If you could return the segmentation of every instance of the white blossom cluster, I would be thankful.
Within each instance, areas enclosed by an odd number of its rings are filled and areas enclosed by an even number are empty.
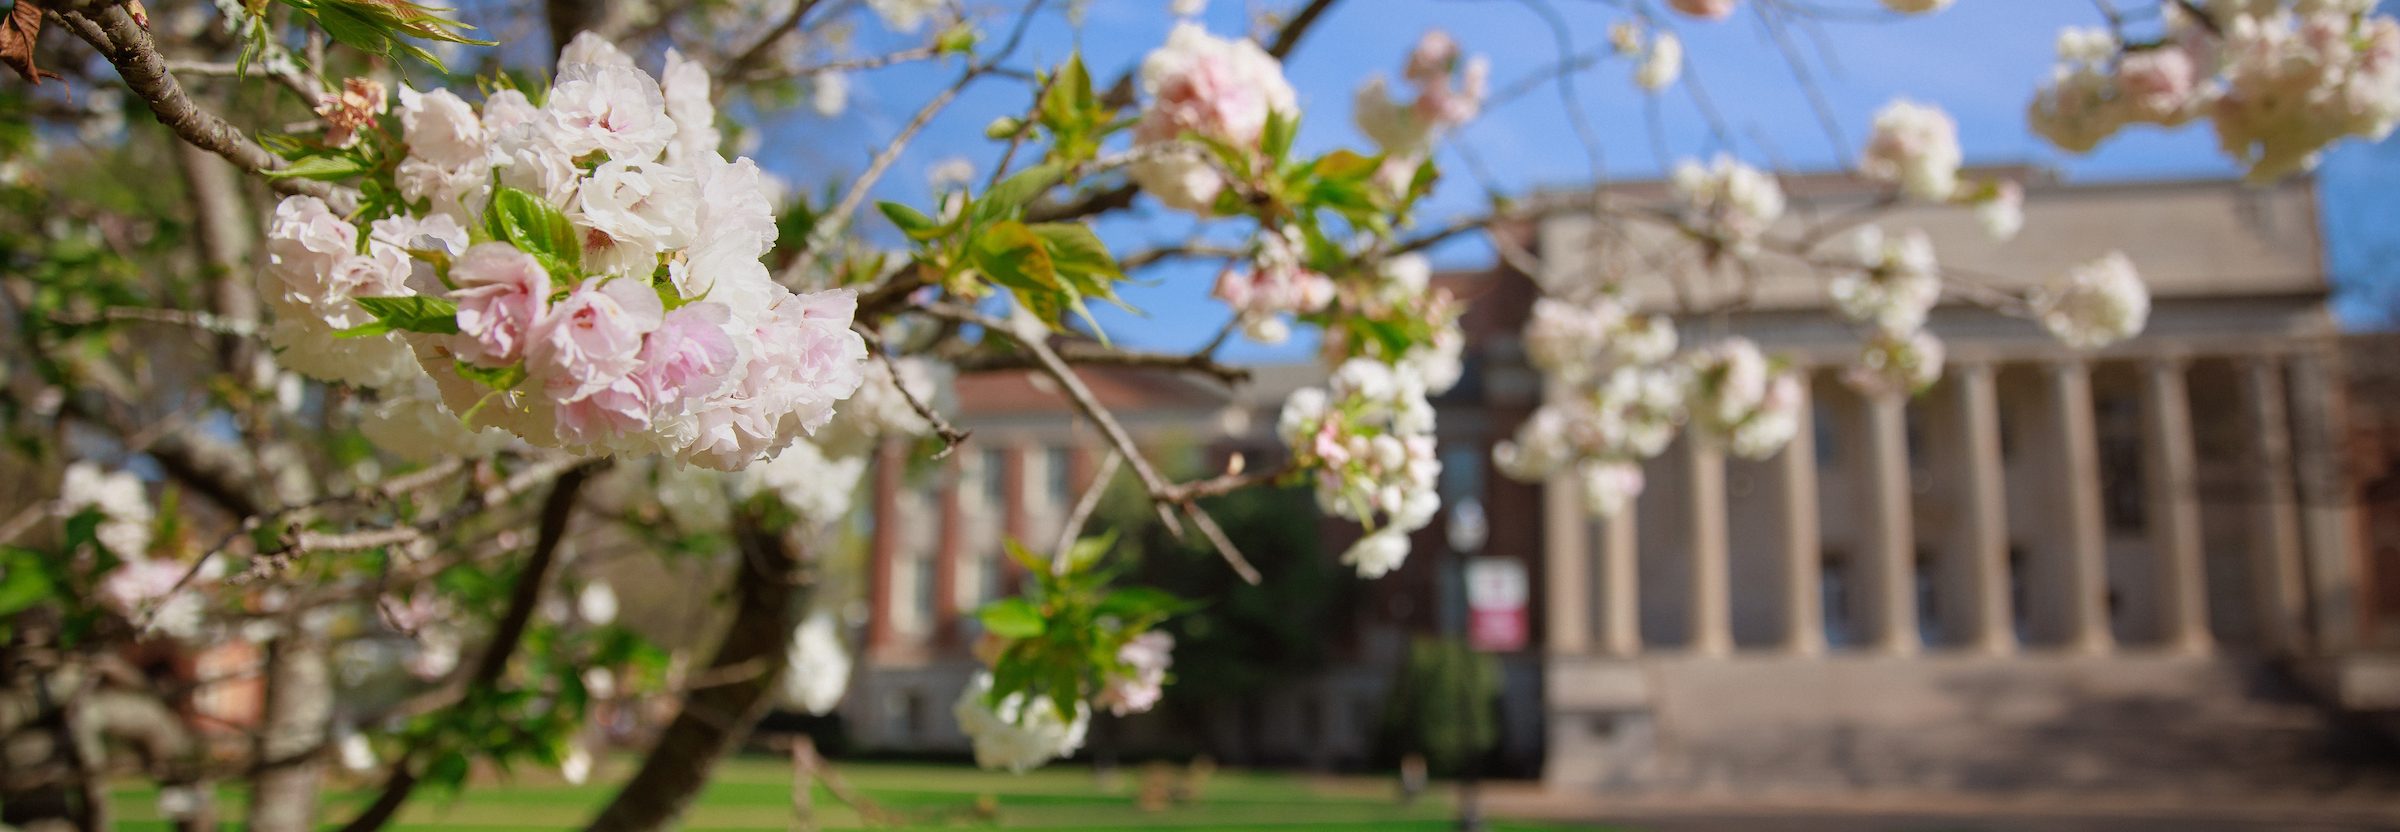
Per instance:
[[[1441,135],[1476,118],[1488,93],[1490,62],[1484,55],[1462,58],[1460,47],[1448,33],[1438,29],[1426,31],[1408,55],[1402,76],[1415,90],[1415,99],[1403,102],[1394,97],[1387,81],[1380,75],[1371,76],[1354,94],[1353,118],[1358,128],[1386,154],[1378,179],[1390,190],[1404,188]]]
[[[1869,340],[1846,377],[1863,389],[1882,391],[1915,391],[1937,380],[1941,370],[1939,341],[1924,329],[1929,312],[1941,298],[1939,267],[1930,239],[1917,229],[1896,236],[1885,233],[1878,225],[1859,228],[1851,237],[1860,270],[1837,277],[1827,287],[1836,308],[1844,317],[1869,329]]]
[[[2136,335],[2145,326],[2150,308],[2149,291],[2130,260],[2120,252],[2113,252],[2097,260],[2073,268],[2033,294],[2031,300],[2038,320],[2059,340],[2078,349],[2096,349]]]
[[[1441,466],[1435,454],[1434,415],[1424,378],[1373,359],[1357,358],[1341,364],[1326,389],[1302,388],[1288,398],[1278,420],[1278,434],[1302,466],[1315,469],[1316,499],[1323,512],[1362,523],[1368,532],[1341,557],[1363,577],[1376,578],[1399,567],[1411,551],[1408,534],[1429,524],[1440,507],[1435,484]]]
[[[1891,102],[1877,114],[1858,170],[1868,179],[1898,185],[1905,194],[1916,199],[1935,202],[1949,200],[1958,188],[1962,157],[1955,120],[1937,107],[1902,99]]]
[[[839,703],[848,686],[853,664],[841,641],[838,622],[831,612],[815,609],[794,630],[788,652],[788,662],[780,685],[783,702],[788,706],[816,715],[829,714]]]
[[[1677,164],[1672,176],[1673,192],[1684,207],[1686,221],[1738,256],[1745,256],[1754,251],[1758,241],[1783,215],[1787,206],[1784,193],[1773,177],[1730,156],[1720,155],[1707,165],[1689,159]]]
[[[286,363],[310,375],[372,387],[395,387],[430,374],[448,410],[539,444],[595,453],[658,454],[721,470],[739,470],[821,427],[860,384],[865,342],[849,329],[856,300],[844,289],[799,296],[773,281],[761,260],[778,233],[764,177],[751,160],[722,158],[705,70],[670,50],[660,79],[645,73],[607,41],[586,32],[568,45],[540,105],[513,88],[493,92],[479,110],[451,92],[401,89],[398,113],[408,149],[395,182],[414,209],[369,221],[362,249],[359,228],[308,196],[286,199],[269,230],[269,265],[259,284],[278,312],[274,336]],[[504,241],[477,242],[496,185],[530,194],[569,220],[582,267],[571,269]],[[389,333],[346,339],[336,333],[375,322],[356,297],[438,296],[455,306],[455,335]]]
[[[1614,53],[1635,60],[1633,79],[1636,86],[1646,91],[1657,92],[1673,85],[1681,78],[1684,62],[1684,50],[1680,37],[1672,31],[1628,20],[1619,22],[1610,28],[1610,43]]]
[[[962,693],[952,712],[959,726],[972,740],[976,762],[980,767],[1022,773],[1052,760],[1069,756],[1082,747],[1089,726],[1091,711],[1086,703],[1077,701],[1072,719],[1063,718],[1047,699],[1030,699],[1022,692],[1012,693],[995,704],[986,701],[995,683],[989,671],[979,671]]]
[[[1177,23],[1165,44],[1147,55],[1140,70],[1141,86],[1149,101],[1134,129],[1135,147],[1161,150],[1133,165],[1129,172],[1137,185],[1170,207],[1205,216],[1226,184],[1216,165],[1196,148],[1171,149],[1187,131],[1238,148],[1257,149],[1272,112],[1290,120],[1300,115],[1296,96],[1279,62],[1253,41],[1213,37],[1197,23],[1186,21]]]
[[[100,545],[117,558],[117,564],[98,579],[94,595],[101,605],[132,621],[147,615],[157,631],[178,640],[200,637],[207,595],[199,591],[174,592],[192,566],[169,557],[154,557],[151,553],[154,513],[142,481],[130,472],[106,471],[88,460],[66,466],[54,510],[62,519],[91,511],[98,517],[93,534]],[[192,579],[196,585],[210,582],[222,576],[222,561],[211,558]]]
[[[1338,287],[1334,306],[1342,315],[1374,320],[1411,322],[1427,327],[1428,334],[1394,355],[1379,339],[1352,340],[1344,329],[1329,330],[1322,346],[1325,365],[1335,367],[1355,357],[1370,358],[1392,365],[1396,373],[1421,381],[1427,393],[1437,395],[1449,391],[1462,376],[1465,339],[1459,321],[1465,305],[1448,290],[1431,286],[1431,263],[1422,256],[1414,253],[1384,258],[1364,280],[1354,279]]]
[[[92,461],[78,461],[67,466],[63,473],[55,510],[60,517],[71,517],[88,510],[96,513],[99,519],[94,533],[100,544],[122,560],[140,558],[149,554],[154,514],[144,484],[132,472],[106,471]]]
[[[2213,122],[2222,150],[2247,167],[2253,179],[2269,179],[2313,168],[2326,145],[2352,135],[2380,141],[2400,123],[2400,21],[2375,13],[2373,0],[2208,0],[2199,20],[2178,5],[2163,5],[2167,31],[2162,42],[2129,44],[2103,29],[2067,29],[2058,40],[2059,66],[2028,108],[2033,130],[2062,149],[2085,153],[2127,125],[2144,124],[2176,127],[2203,117]]]
[[[1571,471],[1579,480],[1588,512],[1596,516],[1614,516],[1640,494],[1645,484],[1640,461],[1660,454],[1671,441],[1684,418],[1690,376],[1687,368],[1672,364],[1616,367],[1593,384],[1568,387],[1566,393],[1541,406],[1520,426],[1513,437],[1495,447],[1494,462],[1502,473],[1522,481],[1540,481],[1562,471]]]
[[[1332,279],[1307,267],[1302,259],[1304,252],[1300,229],[1286,225],[1277,232],[1260,234],[1254,255],[1247,264],[1230,265],[1219,276],[1212,295],[1232,308],[1246,337],[1263,344],[1279,344],[1288,339],[1291,330],[1286,316],[1313,314],[1326,308],[1334,300],[1335,288]]]
[[[1153,629],[1130,639],[1117,652],[1117,660],[1124,665],[1128,672],[1107,674],[1104,678],[1102,689],[1095,702],[1119,717],[1150,711],[1162,699],[1167,673],[1172,664],[1173,635]]]
[[[1689,356],[1690,393],[1687,404],[1693,423],[1709,432],[1737,456],[1760,460],[1778,453],[1797,433],[1801,408],[1808,399],[1803,375],[1778,366],[1748,339],[1733,336]]]
[[[1601,295],[1583,303],[1550,296],[1536,300],[1524,336],[1529,360],[1539,369],[1570,384],[1596,379],[1619,367],[1652,364],[1666,360],[1677,348],[1677,334],[1670,317],[1633,314],[1612,296]]]

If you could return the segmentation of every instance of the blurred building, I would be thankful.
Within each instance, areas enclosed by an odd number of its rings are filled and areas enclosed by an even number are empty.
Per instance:
[[[1572,198],[1509,236],[1540,268],[1439,277],[1470,304],[1468,375],[1439,405],[1445,498],[1478,495],[1491,514],[1484,555],[1523,559],[1534,576],[1534,648],[1507,656],[1502,763],[1562,787],[1659,790],[2101,788],[2352,782],[2344,750],[2381,708],[2400,707],[2400,663],[2376,658],[2400,633],[2400,466],[2400,421],[2351,400],[2400,402],[2400,380],[2356,381],[2344,356],[2387,357],[2392,349],[2343,343],[2330,320],[2314,189],[2308,181],[2261,188],[2216,181],[2067,185],[2008,169],[2027,184],[2026,227],[2013,242],[1990,242],[1965,207],[1898,205],[1879,224],[1927,231],[1948,270],[2001,290],[2023,289],[2115,249],[2131,255],[2152,287],[2156,303],[2143,336],[2091,354],[2068,351],[2030,322],[1958,304],[1937,309],[1931,328],[1949,344],[1949,367],[1936,387],[1906,402],[1874,403],[1839,381],[1858,336],[1825,308],[1818,276],[1706,267],[1668,229],[1597,221]],[[1048,543],[1107,446],[1041,378],[1000,372],[960,380],[961,422],[975,437],[949,460],[911,475],[895,447],[877,474],[867,669],[846,706],[854,738],[871,749],[963,749],[948,709],[973,667],[961,613],[1012,584],[1001,535]],[[1810,368],[1813,423],[1778,457],[1747,462],[1683,439],[1648,465],[1649,488],[1626,518],[1602,524],[1584,515],[1571,481],[1526,486],[1489,473],[1489,453],[1545,395],[1517,337],[1541,281],[1587,280],[1629,266],[1636,298],[1662,312],[1747,295],[1739,308],[1678,321],[1688,339],[1740,333]],[[1366,763],[1382,699],[1409,636],[1442,632],[1455,575],[1438,521],[1402,570],[1362,588],[1329,666],[1225,715],[1211,749],[1237,760],[1335,765]],[[1265,367],[1246,388],[1155,372],[1092,372],[1091,385],[1143,442],[1221,461],[1238,448],[1256,465],[1277,455],[1271,429],[1285,394],[1324,375],[1315,367]],[[1836,176],[1788,179],[1794,226],[1882,209],[1878,191]],[[1326,558],[1347,544],[1342,526],[1327,524]]]

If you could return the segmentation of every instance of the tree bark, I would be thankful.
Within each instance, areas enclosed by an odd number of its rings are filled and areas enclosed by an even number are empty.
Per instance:
[[[174,143],[194,220],[209,293],[209,311],[229,321],[252,323],[257,320],[257,300],[250,286],[248,264],[255,232],[233,166],[208,151],[184,141]],[[220,369],[238,378],[246,377],[255,343],[252,339],[229,333],[217,335]]]
[[[268,645],[265,673],[267,682],[264,721],[256,743],[257,773],[253,776],[246,828],[252,832],[309,832],[314,829],[324,766],[321,751],[327,740],[333,705],[333,692],[324,641],[306,632],[297,619],[286,619],[285,632]]]
[[[671,828],[708,780],[715,765],[746,736],[773,703],[771,695],[786,665],[788,639],[798,611],[799,559],[780,534],[761,528],[756,518],[744,514],[735,520],[737,544],[742,556],[731,587],[737,605],[733,620],[703,676],[740,675],[737,680],[693,690],[634,775],[587,827],[594,832],[642,832]]]

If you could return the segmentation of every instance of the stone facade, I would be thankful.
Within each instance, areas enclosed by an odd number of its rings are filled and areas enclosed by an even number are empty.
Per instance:
[[[1511,234],[1542,266],[1438,278],[1470,301],[1468,377],[1438,404],[1446,489],[1479,494],[1493,515],[1487,555],[1526,559],[1535,576],[1536,649],[1508,658],[1502,760],[1562,788],[1658,791],[2210,787],[2271,767],[2302,780],[2326,770],[2307,750],[2339,737],[2299,680],[2316,680],[2359,704],[2392,687],[2360,650],[2392,641],[2372,579],[2365,515],[2356,508],[2345,364],[2329,314],[2312,186],[2187,182],[2071,186],[2031,179],[2024,234],[2007,244],[1986,241],[1964,208],[1902,207],[1883,224],[1926,229],[1949,267],[2000,289],[2022,288],[2115,248],[2133,257],[2156,294],[2144,335],[2094,354],[2071,353],[2027,322],[1964,306],[1938,308],[1930,327],[1950,344],[1950,368],[1937,386],[1912,399],[1863,397],[1837,379],[1857,337],[1822,308],[1821,283],[1797,273],[1725,271],[1639,253],[1670,240],[1563,209]],[[1812,422],[1783,454],[1753,463],[1683,439],[1648,466],[1650,487],[1625,519],[1602,524],[1582,515],[1571,483],[1517,484],[1488,472],[1489,452],[1545,395],[1517,340],[1539,281],[1578,280],[1625,262],[1676,263],[1631,282],[1635,297],[1658,310],[1749,291],[1741,311],[1680,320],[1683,332],[1744,334],[1811,367]],[[963,750],[948,708],[970,669],[957,615],[1013,581],[997,554],[999,533],[1047,542],[1105,446],[1035,379],[1006,373],[965,379],[959,399],[970,446],[912,481],[891,456],[878,476],[867,672],[844,708],[862,745],[892,749]],[[1456,590],[1437,521],[1404,569],[1366,586],[1334,667],[1215,722],[1212,745],[1240,761],[1363,764],[1384,688],[1409,636],[1443,632],[1442,599]],[[1273,455],[1272,424],[1285,394],[1322,371],[1262,367],[1253,386],[1228,391],[1201,381],[1100,372],[1093,385],[1145,442]],[[1874,193],[1835,177],[1794,182],[1794,216],[1826,218],[1869,207]],[[1122,729],[1133,745],[1166,729],[1134,723]]]

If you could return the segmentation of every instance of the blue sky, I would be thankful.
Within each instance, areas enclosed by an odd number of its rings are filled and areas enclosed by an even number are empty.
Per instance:
[[[1776,39],[1747,11],[1722,24],[1675,20],[1691,58],[1687,85],[1650,101],[1632,86],[1626,62],[1610,60],[1578,75],[1576,93],[1605,149],[1605,179],[1649,178],[1662,167],[1645,112],[1656,105],[1667,157],[1722,150],[1687,87],[1695,78],[1725,120],[1734,152],[1758,164],[1805,172],[1842,166],[1882,103],[1903,96],[1941,105],[1957,117],[1970,164],[2029,163],[2052,166],[2074,181],[2233,175],[2204,126],[2171,132],[2142,127],[2120,135],[2086,157],[2053,150],[2025,130],[2022,107],[2052,63],[2052,44],[2060,26],[2098,24],[2091,0],[1962,0],[1948,11],[1928,16],[1824,23],[1789,31],[1848,145],[1837,147],[1822,125]],[[1307,114],[1299,143],[1304,152],[1365,145],[1348,120],[1351,92],[1368,74],[1396,74],[1402,55],[1424,29],[1439,26],[1452,32],[1469,52],[1490,55],[1496,89],[1541,72],[1563,57],[1599,48],[1620,13],[1605,4],[1556,0],[1571,43],[1563,46],[1532,5],[1510,0],[1352,0],[1337,6],[1286,66]],[[804,114],[773,126],[757,154],[762,162],[804,185],[856,172],[930,93],[957,76],[956,64],[916,64],[856,76],[850,112],[831,121]],[[2333,153],[2322,171],[2331,259],[2342,294],[2337,306],[2352,323],[2379,320],[2389,268],[2377,268],[2378,253],[2400,254],[2400,238],[2384,228],[2400,173],[2400,147],[2350,144]],[[1510,192],[1587,183],[1596,179],[1555,85],[1549,85],[1489,112],[1462,134]],[[1171,27],[1166,0],[1093,0],[1080,31],[1053,13],[1035,26],[1013,66],[1050,65],[1080,47],[1102,83],[1138,61]],[[1204,297],[1213,266],[1152,268],[1127,295],[1148,317],[1104,310],[1101,324],[1122,341],[1163,350],[1197,346],[1228,316]],[[988,170],[998,148],[980,135],[986,122],[1025,107],[1025,87],[1002,79],[974,88],[912,144],[876,196],[918,202],[926,199],[923,171],[937,160],[960,155]],[[1101,232],[1123,251],[1188,234],[1194,223],[1145,201],[1133,213],[1104,221]],[[1428,223],[1481,208],[1485,197],[1454,151],[1441,157],[1448,178],[1422,218]],[[1204,19],[1219,34],[1246,32],[1251,3],[1215,0]],[[1307,355],[1312,346],[1302,337],[1278,349],[1238,343],[1227,354],[1244,360],[1289,360]],[[1489,262],[1489,252],[1472,241],[1436,252],[1443,266],[1470,267]],[[860,45],[869,51],[917,42],[868,23]],[[1824,0],[1830,8],[1869,9],[1872,0]]]

